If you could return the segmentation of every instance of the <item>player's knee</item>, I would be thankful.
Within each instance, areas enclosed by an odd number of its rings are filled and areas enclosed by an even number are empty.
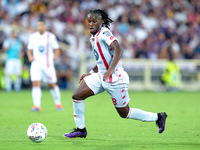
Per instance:
[[[82,100],[83,99],[81,95],[76,92],[74,92],[72,96],[72,99],[77,100]]]
[[[120,111],[122,112],[118,111],[119,116],[122,118],[126,118],[128,114],[126,111]]]
[[[121,118],[126,118],[127,116],[127,114],[119,114]]]
[[[56,84],[49,84],[49,86],[52,90],[53,89],[56,87]]]
[[[34,81],[33,83],[32,81],[32,86],[40,86],[40,82],[36,81]]]
[[[127,106],[120,108],[116,108],[118,113],[121,118],[126,118],[129,112],[129,106],[127,104]]]

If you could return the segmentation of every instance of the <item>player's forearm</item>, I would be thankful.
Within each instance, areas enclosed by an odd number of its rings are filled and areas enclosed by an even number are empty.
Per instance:
[[[59,57],[60,53],[60,50],[59,49],[55,49],[54,52],[54,60],[55,60]]]
[[[32,50],[28,50],[27,53],[28,58],[31,63],[34,59]]]
[[[2,51],[5,52],[9,49],[7,48],[3,48]]]
[[[112,71],[111,70],[113,71],[114,67],[115,68],[119,61],[123,53],[123,51],[121,47],[120,46],[117,41],[115,42],[113,42],[113,44],[111,46],[112,49],[114,49],[114,53],[113,58],[108,70]]]
[[[24,55],[25,54],[21,51],[19,54],[19,58],[22,58]]]
[[[116,51],[115,51],[113,59],[110,65],[108,70],[113,70],[115,68],[119,61],[122,55],[123,51],[118,51],[120,52]]]

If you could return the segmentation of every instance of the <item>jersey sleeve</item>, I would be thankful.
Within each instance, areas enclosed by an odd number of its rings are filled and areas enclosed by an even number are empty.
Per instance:
[[[103,30],[102,36],[102,40],[108,44],[110,46],[116,39],[113,35],[110,30],[105,30],[104,32]]]
[[[52,39],[53,37],[52,41],[52,45],[53,49],[58,49],[59,47],[58,42],[54,34],[53,36]]]
[[[5,49],[9,48],[10,43],[9,40],[10,39],[6,39],[3,43],[3,48],[7,48]]]
[[[33,49],[32,36],[31,37],[30,35],[28,44],[27,49],[29,50],[33,50]]]

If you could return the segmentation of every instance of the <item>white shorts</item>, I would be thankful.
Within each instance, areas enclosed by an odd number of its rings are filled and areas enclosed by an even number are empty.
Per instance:
[[[108,92],[110,95],[112,99],[114,106],[118,108],[123,107],[125,107],[129,102],[130,101],[128,92],[129,78],[128,74],[124,71],[121,71],[120,74],[119,80],[116,81],[112,83],[106,82],[103,81],[103,76],[98,73],[95,73],[91,75],[85,77],[84,80],[88,86],[94,93],[95,95],[104,91],[104,90]]]
[[[4,71],[6,75],[10,75],[14,74],[18,76],[21,75],[22,70],[22,66],[20,60],[18,59],[9,59],[11,60],[7,60],[5,64],[5,70]]]
[[[48,67],[36,61],[33,61],[31,64],[30,72],[31,78],[32,83],[34,81],[39,81],[44,80],[42,81],[46,82],[50,84],[58,82],[57,81],[56,72],[54,66],[50,66]]]

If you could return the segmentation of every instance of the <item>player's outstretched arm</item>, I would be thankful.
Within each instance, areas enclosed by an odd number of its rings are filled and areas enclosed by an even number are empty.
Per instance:
[[[34,60],[33,54],[33,51],[32,50],[28,50],[27,53],[27,55],[30,63],[31,62]]]
[[[109,76],[113,73],[113,70],[118,63],[122,55],[123,51],[117,40],[115,40],[111,45],[110,47],[114,50],[114,53],[112,61],[107,71],[104,75],[103,77],[103,81],[106,81]]]
[[[60,54],[60,50],[58,49],[54,49],[54,56],[53,60],[55,61],[59,56]]]

